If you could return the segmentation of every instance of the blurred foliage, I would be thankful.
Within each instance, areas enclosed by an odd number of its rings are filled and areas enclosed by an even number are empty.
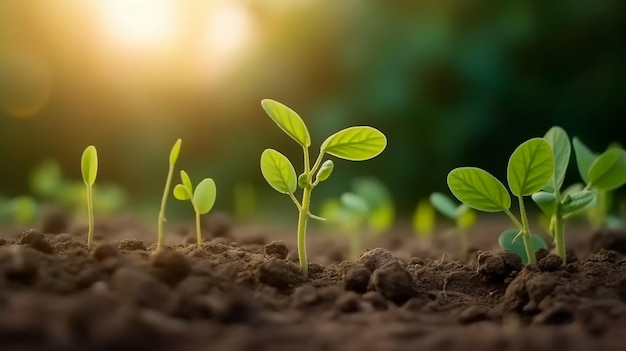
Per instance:
[[[221,194],[232,194],[237,183],[253,185],[259,212],[275,212],[283,206],[263,182],[257,159],[266,146],[283,150],[291,160],[301,151],[266,119],[259,103],[262,98],[276,98],[298,110],[309,126],[314,140],[353,124],[373,125],[387,134],[390,143],[382,155],[368,163],[345,166],[335,171],[333,184],[321,186],[313,201],[313,212],[325,198],[341,195],[355,176],[372,175],[387,184],[401,214],[410,215],[418,200],[445,186],[447,171],[461,164],[475,164],[502,178],[506,170],[501,167],[517,144],[534,136],[540,136],[550,125],[559,125],[597,150],[612,140],[626,145],[624,130],[615,127],[626,114],[626,49],[626,3],[622,0],[593,1],[573,0],[535,1],[415,1],[249,0],[229,1],[247,12],[254,27],[242,51],[225,58],[205,49],[198,32],[215,2],[172,2],[184,8],[173,39],[161,46],[119,45],[109,39],[99,25],[102,12],[94,2],[0,0],[0,159],[4,165],[0,178],[0,192],[13,196],[28,192],[28,172],[47,156],[55,158],[72,179],[80,174],[76,161],[85,145],[96,144],[100,155],[99,178],[119,184],[140,203],[157,203],[167,164],[165,156],[173,140],[179,137],[185,142],[179,166],[196,174],[213,174]],[[239,195],[218,197],[216,207],[232,210]],[[239,212],[251,211],[238,204]]]

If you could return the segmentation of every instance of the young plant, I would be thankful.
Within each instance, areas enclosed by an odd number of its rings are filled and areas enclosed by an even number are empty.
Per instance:
[[[288,107],[274,100],[264,99],[261,104],[266,113],[282,130],[302,147],[304,156],[303,172],[297,176],[293,165],[286,156],[273,149],[265,149],[261,156],[261,171],[267,182],[278,192],[288,195],[297,207],[299,213],[297,234],[298,252],[300,264],[304,276],[308,276],[308,265],[306,251],[306,226],[309,218],[323,219],[310,213],[310,203],[312,190],[321,182],[326,180],[332,173],[334,166],[332,160],[322,161],[325,153],[343,159],[354,161],[361,161],[370,159],[378,155],[385,149],[387,142],[385,135],[373,127],[365,126],[357,126],[344,129],[328,137],[321,145],[317,159],[311,165],[309,150],[311,140],[309,132],[304,122],[298,114]],[[303,189],[301,202],[297,200],[294,194],[298,186]]]
[[[425,238],[431,240],[435,228],[436,222],[436,215],[435,210],[431,203],[429,199],[425,198],[419,201],[416,207],[412,217],[412,226],[414,234],[420,237]]]
[[[569,188],[563,191],[561,190],[569,162],[571,153],[571,147],[568,135],[562,128],[556,126],[549,129],[544,138],[551,148],[553,152],[554,160],[554,170],[550,179],[546,186],[540,191],[532,194],[532,199],[550,219],[549,232],[553,238],[556,252],[559,257],[565,262],[564,219],[586,208],[591,204],[595,202],[595,192],[584,189]]]
[[[547,185],[554,171],[554,157],[549,144],[542,138],[533,138],[519,145],[512,154],[509,160],[507,170],[507,178],[510,190],[518,198],[521,221],[510,211],[511,203],[511,197],[504,185],[496,178],[485,170],[474,167],[462,167],[454,169],[448,174],[447,181],[449,187],[454,196],[463,203],[470,207],[480,211],[489,212],[505,212],[519,230],[515,239],[522,237],[528,264],[536,264],[535,252],[524,203],[524,197],[539,191]]]
[[[195,212],[195,222],[196,228],[197,246],[200,247],[202,240],[200,219],[200,215],[208,213],[214,205],[216,198],[216,186],[214,180],[210,178],[205,178],[198,184],[194,190],[192,183],[187,173],[181,169],[180,174],[182,183],[175,186],[173,192],[175,198],[182,201],[190,200]]]
[[[465,204],[456,205],[449,197],[442,193],[434,192],[429,196],[430,202],[435,209],[445,216],[455,221],[456,231],[458,233],[460,241],[460,245],[462,252],[467,252],[468,248],[467,230],[475,224],[476,220],[475,212],[468,206]]]
[[[83,180],[86,186],[87,192],[88,225],[88,232],[87,247],[90,248],[92,247],[94,227],[93,202],[93,186],[97,177],[98,161],[97,151],[94,145],[90,145],[83,152],[81,160],[81,171]]]
[[[158,217],[158,225],[157,250],[161,249],[163,240],[163,224],[165,221],[165,210],[166,204],[170,190],[171,182],[173,176],[174,168],[178,158],[180,152],[182,140],[181,139],[177,139],[170,152],[169,157],[169,167],[164,190],[162,197],[161,205]]]

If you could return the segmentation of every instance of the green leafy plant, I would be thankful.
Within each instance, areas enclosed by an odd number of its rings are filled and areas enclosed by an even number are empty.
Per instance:
[[[171,182],[173,176],[174,168],[180,153],[182,141],[181,139],[177,139],[170,152],[169,157],[169,167],[161,202],[160,210],[158,215],[157,250],[161,249],[163,241],[163,225],[165,221],[165,212],[166,204],[170,190]]]
[[[4,219],[8,220],[12,223],[20,225],[25,225],[32,224],[36,219],[40,211],[39,205],[35,199],[30,196],[25,195],[21,195],[10,199],[0,199],[0,219]]]
[[[454,196],[463,203],[470,207],[480,211],[489,212],[505,212],[518,229],[518,233],[512,243],[521,236],[525,248],[527,263],[536,264],[535,251],[523,197],[530,195],[543,189],[549,182],[554,172],[554,156],[549,144],[542,138],[533,138],[519,145],[510,157],[507,168],[507,178],[510,190],[518,199],[521,221],[510,211],[511,203],[511,198],[505,186],[496,178],[485,170],[474,167],[462,167],[454,169],[448,174],[447,181],[449,187]]]
[[[288,195],[297,207],[299,214],[297,235],[299,262],[304,275],[308,276],[308,265],[306,251],[306,226],[309,218],[323,219],[321,217],[312,215],[310,211],[310,203],[312,190],[321,182],[327,180],[334,168],[332,160],[323,161],[324,154],[328,154],[343,159],[354,161],[361,161],[370,159],[378,155],[385,149],[387,142],[385,135],[373,127],[365,126],[348,127],[328,137],[321,145],[317,159],[311,164],[309,149],[311,145],[311,138],[305,123],[297,113],[288,107],[274,100],[264,99],[261,104],[266,113],[282,130],[302,147],[304,156],[303,172],[298,177],[293,165],[286,156],[273,149],[265,149],[261,156],[261,170],[264,177],[271,187],[280,193]],[[303,189],[302,198],[299,203],[294,194],[298,186]]]
[[[468,248],[467,229],[471,228],[476,223],[476,214],[470,207],[465,204],[458,205],[453,202],[454,201],[444,194],[439,192],[433,192],[429,198],[430,202],[435,209],[448,218],[455,221],[456,231],[459,237],[460,245],[462,252],[466,252]]]
[[[94,227],[93,200],[93,187],[97,176],[98,166],[98,159],[96,147],[90,144],[83,152],[81,160],[81,171],[83,180],[86,186],[87,192],[88,225],[88,236],[87,243],[88,249],[92,247]]]
[[[189,176],[184,170],[180,170],[181,184],[177,184],[174,188],[173,193],[175,198],[182,201],[190,200],[195,212],[195,221],[196,229],[197,247],[201,246],[202,239],[201,230],[200,216],[209,212],[214,206],[216,198],[216,186],[214,180],[210,178],[204,178],[194,189]]]

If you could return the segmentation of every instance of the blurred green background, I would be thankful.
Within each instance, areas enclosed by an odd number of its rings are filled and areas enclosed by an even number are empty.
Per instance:
[[[129,196],[129,206],[158,205],[166,173],[168,150],[179,136],[184,141],[178,166],[187,170],[194,181],[213,176],[218,186],[217,209],[234,210],[233,194],[238,185],[253,187],[256,198],[255,213],[284,215],[279,209],[294,206],[285,196],[274,192],[264,181],[259,170],[259,156],[265,147],[279,149],[300,166],[301,149],[272,123],[259,105],[262,98],[273,98],[297,110],[309,126],[315,150],[327,135],[350,125],[373,125],[388,135],[389,143],[385,152],[373,160],[360,163],[337,161],[332,179],[315,190],[312,208],[319,208],[322,201],[349,189],[351,178],[372,174],[388,185],[401,215],[411,214],[418,201],[433,191],[448,192],[445,179],[452,167],[478,165],[504,180],[508,157],[515,147],[530,137],[541,136],[551,125],[559,125],[600,153],[612,142],[626,144],[623,119],[626,114],[626,2],[622,0],[485,1],[379,0],[226,0],[220,1],[132,0],[0,0],[0,193],[8,197],[29,193],[29,173],[46,158],[57,159],[66,177],[80,180],[79,158],[85,146],[96,144],[100,158],[98,183],[117,183]],[[170,199],[170,206],[190,214],[188,206]],[[565,183],[579,181],[577,173],[572,169]]]

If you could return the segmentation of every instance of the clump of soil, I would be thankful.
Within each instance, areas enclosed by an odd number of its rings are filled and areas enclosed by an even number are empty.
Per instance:
[[[623,330],[626,326],[626,258],[615,240],[593,237],[587,257],[572,257],[565,263],[549,252],[538,252],[537,266],[523,266],[519,257],[506,250],[478,251],[467,260],[445,259],[440,252],[419,256],[406,255],[407,250],[377,247],[367,250],[355,261],[321,258],[310,263],[308,277],[303,276],[292,247],[271,234],[252,240],[236,240],[231,232],[233,224],[226,216],[206,225],[213,231],[200,246],[193,242],[185,244],[187,232],[182,231],[179,243],[156,253],[153,243],[136,238],[107,242],[102,240],[89,251],[80,236],[25,230],[19,236],[0,241],[0,349],[4,351],[23,350],[285,350],[536,350],[623,350]],[[410,247],[416,238],[395,236],[393,240],[401,248]]]

